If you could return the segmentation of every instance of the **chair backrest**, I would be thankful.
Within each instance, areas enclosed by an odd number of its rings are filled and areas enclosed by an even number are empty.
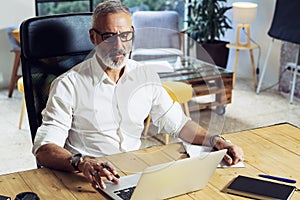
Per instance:
[[[133,14],[133,25],[136,30],[136,35],[134,41],[134,48],[167,48],[165,47],[172,48],[176,48],[180,49],[180,39],[179,35],[173,33],[178,33],[179,30],[178,13],[174,11],[138,11]],[[165,31],[169,29],[171,31]],[[153,28],[155,29],[148,29]]]
[[[75,14],[66,14],[29,18],[22,23],[20,28],[21,38],[21,54],[22,70],[24,85],[26,104],[32,140],[33,142],[38,127],[42,124],[42,120],[41,112],[45,107],[48,97],[50,85],[55,78],[68,70],[80,62],[82,62],[94,47],[89,38],[89,29],[92,27],[91,20],[92,13],[79,13]]]
[[[142,60],[140,59],[135,59],[139,56],[137,50],[141,49],[146,50],[142,53],[148,53],[153,56],[156,54],[166,54],[182,55],[181,36],[179,29],[179,20],[178,13],[174,11],[136,11],[132,17],[133,21],[133,25],[135,29],[135,36],[133,45],[132,58],[136,60]],[[159,49],[164,49],[164,52],[159,52]],[[152,53],[149,49],[155,49]]]

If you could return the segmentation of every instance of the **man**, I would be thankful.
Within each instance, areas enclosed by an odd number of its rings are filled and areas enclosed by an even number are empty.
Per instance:
[[[224,158],[229,165],[234,164],[243,159],[243,153],[240,147],[229,143],[219,136],[211,136],[200,126],[185,116],[179,104],[173,102],[161,85],[157,74],[141,64],[129,59],[131,49],[134,36],[134,30],[129,9],[117,0],[113,0],[98,4],[93,15],[92,28],[89,32],[92,43],[96,46],[94,55],[53,81],[48,101],[43,113],[43,122],[36,135],[33,151],[39,164],[46,167],[62,170],[72,171],[77,170],[82,172],[94,187],[106,188],[101,177],[105,176],[109,180],[118,183],[117,172],[111,163],[99,163],[92,158],[128,151],[139,149],[141,143],[140,138],[144,125],[144,119],[150,114],[154,123],[159,129],[193,144],[212,146],[218,149],[228,149],[228,154]]]

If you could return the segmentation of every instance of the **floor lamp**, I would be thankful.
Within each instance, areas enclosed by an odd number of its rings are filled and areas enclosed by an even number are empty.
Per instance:
[[[256,93],[259,94],[262,82],[264,77],[272,47],[275,39],[292,43],[299,44],[300,46],[300,22],[299,18],[300,2],[299,0],[289,0],[288,2],[285,0],[277,0],[276,3],[273,17],[270,29],[269,28],[268,34],[272,39],[270,44],[268,50],[263,67],[261,76],[257,88]],[[296,52],[294,65],[290,67],[293,74],[292,87],[290,95],[290,103],[293,104],[293,98],[296,82],[295,84],[297,70],[299,63],[298,64],[299,49]],[[293,67],[294,66],[294,70]]]

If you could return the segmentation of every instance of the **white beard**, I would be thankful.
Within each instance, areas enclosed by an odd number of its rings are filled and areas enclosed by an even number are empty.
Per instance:
[[[126,64],[129,58],[129,54],[127,53],[124,58],[118,60],[117,62],[112,59],[111,57],[107,56],[103,58],[102,56],[102,60],[103,64],[107,66],[112,69],[122,69]]]
[[[108,67],[112,69],[122,69],[126,64],[129,58],[130,53],[125,50],[117,50],[111,51],[107,53],[105,51],[101,50],[101,46],[100,48],[96,48],[97,54],[101,60],[103,64],[107,67]],[[122,55],[125,56],[120,58],[116,56],[120,56]]]

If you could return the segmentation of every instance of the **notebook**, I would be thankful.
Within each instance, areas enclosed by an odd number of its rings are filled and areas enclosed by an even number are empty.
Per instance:
[[[107,186],[105,190],[99,189],[100,192],[105,194],[112,199],[125,199],[141,200],[139,199],[147,200],[164,199],[187,193],[199,190],[204,188],[215,171],[218,165],[228,150],[219,150],[221,151],[210,152],[200,157],[187,158],[167,163],[148,167],[142,172],[135,174],[121,177],[119,185],[108,181],[104,182]]]
[[[227,192],[233,194],[249,197],[257,199],[275,199],[286,200],[290,199],[296,189],[296,187],[295,186],[277,183],[254,178],[247,177],[245,176],[240,175],[234,179],[229,185],[226,189]]]

